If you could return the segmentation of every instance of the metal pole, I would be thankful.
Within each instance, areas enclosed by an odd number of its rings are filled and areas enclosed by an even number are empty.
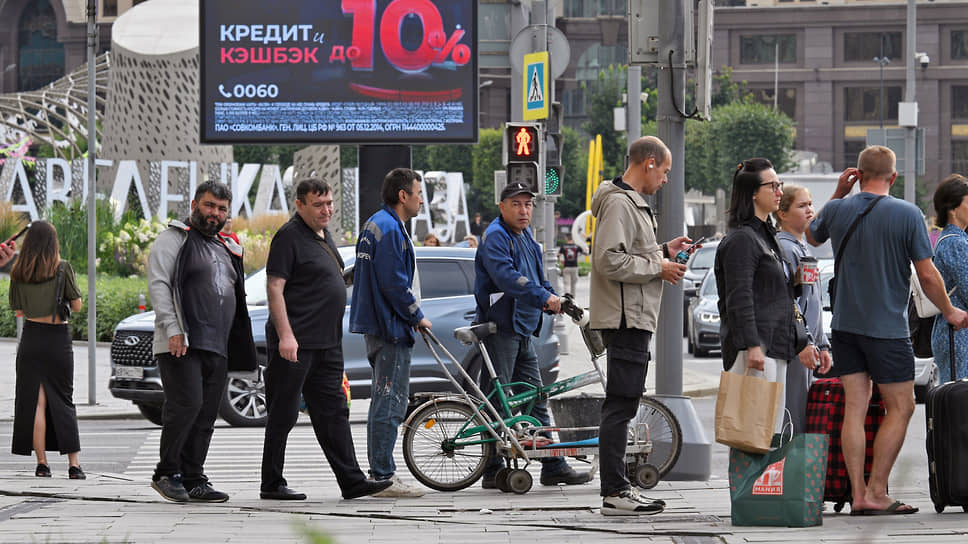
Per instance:
[[[97,337],[96,316],[96,170],[95,164],[97,144],[96,127],[96,94],[95,87],[97,44],[98,33],[96,24],[97,0],[87,0],[88,90],[87,132],[88,210],[88,405],[96,405],[96,341]]]
[[[668,177],[668,183],[658,192],[658,236],[660,241],[666,241],[684,234],[684,119],[676,108],[676,104],[683,105],[685,100],[685,70],[682,57],[683,45],[683,19],[682,8],[679,2],[664,2],[661,15],[662,25],[668,36],[663,36],[660,48],[660,65],[657,82],[658,105],[657,120],[658,137],[668,146],[672,156],[672,167]],[[665,283],[663,289],[659,328],[656,339],[657,359],[661,364],[656,365],[656,393],[681,396],[683,390],[682,377],[682,286]],[[669,69],[669,50],[673,52],[673,69]]]
[[[774,61],[774,89],[773,108],[775,112],[778,107],[778,79],[779,63],[778,59],[779,51],[779,43],[778,41],[775,42]]]
[[[641,137],[641,67],[637,65],[628,67],[627,76],[627,134],[628,144],[632,143]]]
[[[907,0],[906,39],[906,81],[905,102],[916,103],[916,72],[915,68],[916,34],[916,0]],[[917,161],[916,140],[917,126],[907,126],[905,130],[904,192],[904,200],[915,204],[917,179],[916,166]]]

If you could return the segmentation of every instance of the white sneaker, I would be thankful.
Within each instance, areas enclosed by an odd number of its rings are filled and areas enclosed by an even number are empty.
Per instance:
[[[393,482],[391,486],[373,495],[373,497],[394,498],[415,498],[424,496],[425,491],[417,487],[406,484],[400,477],[395,475],[390,479]]]
[[[629,488],[620,492],[618,495],[604,497],[601,509],[601,514],[607,516],[623,516],[652,515],[660,513],[664,510],[664,504],[639,495],[638,491],[633,488]]]

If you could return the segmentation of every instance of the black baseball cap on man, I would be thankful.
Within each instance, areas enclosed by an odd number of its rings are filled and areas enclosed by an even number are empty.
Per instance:
[[[535,197],[535,193],[527,186],[522,183],[513,183],[505,186],[501,193],[500,198],[502,201],[522,194],[528,194],[531,198]]]

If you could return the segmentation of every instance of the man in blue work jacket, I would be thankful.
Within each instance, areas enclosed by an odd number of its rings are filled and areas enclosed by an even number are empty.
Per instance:
[[[562,303],[546,279],[542,267],[542,250],[533,237],[529,227],[534,207],[534,194],[522,183],[513,183],[506,186],[501,193],[500,216],[487,227],[476,255],[475,297],[477,304],[477,322],[495,322],[499,332],[488,337],[483,341],[502,383],[521,382],[541,386],[541,379],[533,339],[541,329],[542,310],[560,313]],[[592,474],[575,472],[561,457],[541,458],[542,468],[540,480],[543,485],[582,484],[592,480]],[[483,488],[496,488],[495,475],[505,464],[497,455],[491,455],[482,482]],[[531,414],[545,426],[550,425],[547,403],[543,401],[535,404]],[[481,379],[483,391],[489,393],[493,386],[485,370]]]
[[[368,359],[373,370],[370,406],[367,425],[369,472],[374,481],[392,479],[393,485],[373,496],[380,497],[419,497],[425,493],[421,489],[407,484],[395,475],[393,452],[399,426],[403,423],[408,403],[411,357],[417,328],[431,328],[431,323],[420,310],[419,281],[416,277],[416,264],[413,244],[403,224],[417,215],[423,201],[421,179],[417,173],[407,168],[395,168],[385,176],[381,192],[384,205],[363,226],[356,247],[357,254],[354,275],[354,287],[350,315],[350,332],[364,333]]]

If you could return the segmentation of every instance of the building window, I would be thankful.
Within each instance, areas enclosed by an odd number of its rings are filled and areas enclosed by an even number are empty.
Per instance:
[[[778,57],[780,63],[795,63],[797,59],[797,40],[795,34],[784,34],[780,35],[745,35],[740,37],[740,64],[773,64]]]
[[[65,55],[63,45],[57,41],[57,23],[55,14],[48,0],[34,0],[22,13],[18,30],[18,43],[19,47],[17,71],[18,75],[17,91],[35,90],[65,75]]]
[[[957,119],[968,119],[968,86],[952,86],[952,118]]]
[[[968,60],[968,30],[953,30],[951,33],[951,58],[955,60]]]
[[[586,111],[586,106],[585,99],[586,95],[584,89],[580,87],[572,89],[565,89],[562,94],[561,100],[564,115],[569,116],[584,116]]]
[[[588,18],[595,17],[600,15],[625,16],[627,12],[627,0],[566,0],[564,6],[564,17],[579,17]]]
[[[578,61],[576,69],[576,79],[580,82],[597,80],[600,71],[611,65],[626,65],[628,61],[627,44],[620,42],[613,46],[605,46],[596,43],[590,46],[581,56]]]
[[[873,58],[882,56],[892,59],[903,59],[902,32],[846,32],[844,36],[844,61],[849,62],[872,62]]]
[[[796,88],[780,88],[778,97],[776,101],[778,109],[792,119],[796,119],[797,99]],[[760,103],[772,107],[774,103],[774,91],[771,87],[767,89],[752,89],[751,91],[755,100]]]
[[[845,113],[844,120],[850,122],[878,122],[881,118],[880,98],[881,94],[881,87],[846,87],[845,92]],[[901,99],[902,91],[901,86],[884,86],[884,121],[896,122],[898,111],[898,103]]]
[[[101,16],[108,17],[116,17],[118,14],[118,4],[117,0],[102,0]]]
[[[862,140],[845,140],[844,145],[843,164],[837,168],[841,170],[848,167],[854,167],[857,163],[859,155],[866,146],[866,141]]]
[[[952,152],[951,165],[951,172],[964,172],[968,171],[968,140],[952,140],[951,145]]]

